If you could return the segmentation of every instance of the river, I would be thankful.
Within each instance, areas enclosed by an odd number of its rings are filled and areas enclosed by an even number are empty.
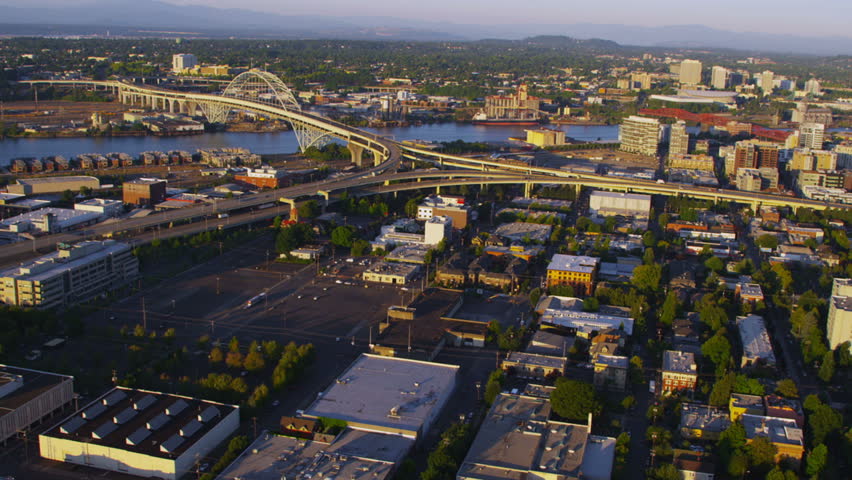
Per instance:
[[[294,135],[291,131],[266,133],[221,132],[190,136],[170,137],[145,136],[135,137],[86,137],[64,138],[17,138],[0,140],[0,166],[8,165],[11,159],[21,157],[41,157],[59,155],[69,158],[86,153],[99,153],[122,152],[135,156],[144,151],[186,150],[193,153],[198,149],[230,147],[242,147],[259,154],[288,153],[297,152],[298,146]],[[531,127],[513,126],[485,126],[457,123],[443,123],[419,126],[367,129],[398,141],[410,139],[428,140],[437,142],[461,139],[470,142],[505,142],[510,137],[525,137],[524,129]],[[563,129],[567,136],[582,141],[618,141],[618,126],[553,125],[549,127]]]

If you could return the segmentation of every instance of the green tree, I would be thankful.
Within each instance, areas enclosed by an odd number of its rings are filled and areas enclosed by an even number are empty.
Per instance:
[[[134,329],[134,336],[138,337],[142,337],[146,336],[146,331],[144,327],[140,324],[137,324]]]
[[[835,363],[834,352],[829,350],[825,354],[823,357],[823,360],[818,372],[818,375],[821,380],[829,384],[834,376],[835,370]]]
[[[210,362],[215,364],[216,363],[221,363],[224,359],[224,354],[219,347],[214,347],[211,351],[209,357]]]
[[[240,345],[239,341],[236,336],[232,336],[232,338],[229,342],[229,352],[239,352],[240,350]]]
[[[704,262],[705,267],[710,270],[716,273],[719,273],[723,271],[725,267],[724,262],[718,257],[712,256]]]
[[[757,238],[755,242],[758,247],[766,249],[770,249],[774,250],[778,245],[778,239],[775,235],[769,234],[762,234]]]
[[[747,453],[752,470],[757,473],[766,473],[774,466],[775,457],[778,452],[777,448],[766,436],[757,436],[749,442],[745,449]]]
[[[316,200],[310,200],[305,202],[297,207],[297,212],[300,219],[308,219],[312,218],[316,216],[320,213],[320,208]]]
[[[346,248],[350,248],[355,240],[354,234],[352,228],[348,226],[338,226],[332,231],[331,236],[331,242],[335,245]]]
[[[807,458],[806,471],[807,475],[814,477],[819,475],[826,466],[828,457],[828,449],[825,444],[819,444],[811,451]]]
[[[541,288],[535,287],[537,288],[532,289],[529,294],[530,305],[534,308],[537,306],[540,299],[542,295],[542,291]]]
[[[247,371],[254,372],[263,369],[265,365],[265,361],[263,356],[261,352],[257,351],[256,349],[252,349],[246,356],[244,362],[244,366]]]
[[[637,266],[634,270],[634,274],[631,283],[641,290],[649,292],[655,292],[659,290],[662,276],[662,267],[658,264],[646,265]]]
[[[799,395],[796,383],[791,379],[783,379],[778,381],[776,385],[776,392],[782,396],[788,398],[798,398]]]
[[[225,363],[228,367],[235,368],[242,368],[244,360],[242,353],[236,352],[230,351],[232,352],[228,352],[225,358]]]
[[[791,273],[787,267],[780,263],[772,265],[771,270],[776,276],[780,286],[783,291],[788,292],[793,284],[793,278]]]
[[[660,318],[660,322],[666,325],[671,326],[678,313],[679,303],[677,295],[674,291],[670,291],[667,295],[661,310]]]
[[[656,257],[653,249],[651,248],[646,248],[643,255],[643,264],[646,265],[652,265],[656,263]]]
[[[587,312],[597,312],[600,307],[599,300],[595,297],[587,297],[583,302],[583,310]]]
[[[711,330],[715,332],[721,329],[728,321],[728,316],[724,309],[715,304],[709,303],[702,306],[699,311],[699,315],[702,322],[706,324]]]
[[[643,246],[651,248],[657,245],[657,240],[656,236],[653,231],[649,230],[644,233],[642,237],[643,241]]]
[[[596,417],[602,412],[602,406],[593,387],[588,383],[575,380],[571,380],[564,377],[559,377],[556,382],[554,391],[551,394],[551,401],[553,411],[566,420],[573,421],[586,422],[589,413]]]
[[[727,406],[732,392],[735,379],[735,374],[731,372],[719,378],[718,378],[714,384],[709,397],[709,402],[711,405],[720,407]]]
[[[665,463],[657,467],[650,469],[647,473],[647,478],[655,480],[680,480],[681,478],[680,474],[673,464]]]
[[[502,390],[502,386],[505,378],[504,374],[502,370],[494,370],[489,376],[489,378],[486,384],[484,399],[487,405],[491,405]]]
[[[808,414],[807,417],[808,430],[811,436],[811,444],[814,445],[825,443],[828,438],[843,428],[843,419],[841,414],[822,402],[819,398],[814,395],[809,395],[806,399],[803,405]]]
[[[369,253],[371,248],[370,243],[362,239],[358,239],[353,242],[350,251],[351,256],[360,256],[365,255]]]
[[[724,332],[720,330],[712,337],[705,342],[701,347],[702,354],[714,364],[717,375],[721,375],[728,367],[731,361],[731,345]]]

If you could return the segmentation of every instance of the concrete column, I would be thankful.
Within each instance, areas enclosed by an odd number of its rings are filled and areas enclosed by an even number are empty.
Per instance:
[[[347,146],[350,151],[352,163],[359,167],[363,167],[363,157],[364,147],[353,143],[349,142]]]
[[[526,182],[525,185],[524,190],[524,194],[527,198],[531,197],[532,190],[533,184],[530,182]]]
[[[284,198],[280,198],[279,201],[286,204],[290,206],[290,220],[294,221],[298,221],[298,214],[296,202],[294,199]]]
[[[382,156],[380,152],[378,151],[373,151],[373,165],[376,166],[380,165],[382,162]]]

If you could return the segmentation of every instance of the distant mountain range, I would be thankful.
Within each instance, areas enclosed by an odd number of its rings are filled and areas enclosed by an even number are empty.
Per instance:
[[[64,2],[37,0],[27,2],[0,0],[0,35],[74,35],[103,33],[109,28],[112,34],[135,36],[179,35],[209,37],[300,38],[324,38],[390,40],[455,41],[488,39],[520,39],[533,36],[558,35],[584,39],[605,39],[624,45],[679,48],[720,48],[741,50],[819,55],[852,55],[852,37],[805,37],[792,35],[725,31],[701,25],[688,25],[649,27],[609,24],[541,24],[477,25],[435,22],[389,17],[290,16],[239,9],[222,9],[200,6],[181,6],[154,0],[92,0],[81,6],[69,6]]]

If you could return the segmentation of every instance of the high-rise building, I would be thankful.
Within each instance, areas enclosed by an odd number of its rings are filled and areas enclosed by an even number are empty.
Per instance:
[[[196,56],[192,54],[174,54],[173,57],[173,67],[172,71],[175,73],[181,73],[185,71],[193,68],[197,66],[198,64]]]
[[[679,121],[672,125],[671,124],[669,146],[669,156],[676,155],[683,155],[688,154],[689,139],[689,135],[686,129],[686,123],[683,121]]]
[[[815,79],[809,79],[805,84],[804,91],[808,94],[817,95],[821,95],[821,87],[819,81]]]
[[[660,125],[658,120],[654,118],[648,118],[633,115],[627,118],[620,128],[621,146],[621,150],[628,152],[651,156],[655,156],[658,152]]]
[[[642,72],[638,72],[630,74],[630,90],[646,90],[651,88],[652,80],[650,73]]]
[[[735,72],[731,71],[728,75],[728,83],[731,87],[740,86],[744,84],[747,79],[747,76],[741,72]]]
[[[835,278],[834,281],[827,322],[827,338],[829,343],[829,347],[833,349],[847,341],[852,341],[852,279]]]
[[[679,80],[682,85],[697,85],[701,84],[702,63],[700,61],[687,59],[687,60],[682,61],[680,65]]]
[[[812,150],[808,148],[797,148],[794,151],[787,168],[789,170],[835,170],[838,166],[838,156],[836,152],[823,150]]]
[[[720,66],[713,66],[711,76],[711,87],[718,90],[723,90],[727,87],[728,75],[729,71],[725,68]]]
[[[825,125],[818,123],[802,123],[799,128],[799,147],[805,147],[817,150],[822,148],[824,140]]]
[[[779,158],[779,150],[778,146],[774,144],[750,141],[742,141],[736,143],[735,155],[734,170],[728,173],[734,176],[740,168],[764,169],[773,169],[777,170]]]
[[[772,93],[774,81],[774,72],[767,70],[760,74],[759,79],[759,87],[763,90],[763,94],[767,95]]]

